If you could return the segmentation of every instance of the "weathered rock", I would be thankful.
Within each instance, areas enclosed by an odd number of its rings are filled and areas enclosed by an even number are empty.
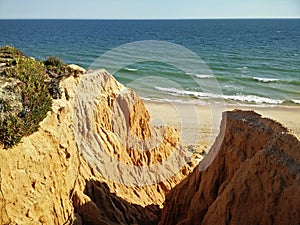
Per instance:
[[[78,175],[79,159],[77,155],[77,148],[72,133],[72,104],[64,98],[53,102],[52,111],[48,113],[47,118],[41,122],[39,130],[31,135],[22,139],[21,143],[14,147],[6,150],[0,149],[0,174],[1,178],[0,183],[0,191],[1,189],[0,202],[2,203],[0,219],[0,224],[63,224],[67,221],[72,219],[74,210],[72,202],[70,198],[70,194],[73,189],[76,178]],[[71,93],[76,87],[76,80],[72,77],[62,82],[62,86],[68,88]]]
[[[74,70],[77,70],[81,72],[81,73],[85,73],[87,71],[85,69],[75,64],[70,64],[69,67],[70,67]]]
[[[87,74],[78,78],[71,76],[60,81],[61,98],[53,100],[52,111],[47,113],[47,118],[41,122],[39,130],[31,135],[22,139],[21,143],[8,150],[0,149],[0,224],[70,224],[74,221],[79,224],[82,222],[88,224],[133,224],[156,224],[160,216],[160,211],[157,205],[161,204],[164,200],[165,193],[181,180],[185,176],[190,167],[183,168],[184,170],[167,180],[154,185],[131,187],[125,186],[121,183],[115,183],[102,176],[96,169],[90,167],[86,159],[80,156],[74,134],[74,100],[79,83],[83,77],[92,75]],[[120,93],[125,88],[111,76],[104,71],[94,71],[105,83],[97,94],[99,99],[95,103],[95,120],[98,134],[108,134],[99,141],[107,152],[111,153],[114,158],[132,165],[146,165],[162,160],[178,148],[178,140],[175,129],[169,128],[153,128],[149,123],[149,115],[139,98],[130,90]],[[139,140],[148,139],[150,134],[154,136],[165,135],[159,138],[163,141],[153,152],[139,151],[131,151],[127,146],[136,144],[126,137],[129,131]],[[117,118],[118,110],[125,110],[125,121],[117,122]],[[125,134],[125,142],[121,141],[116,134]],[[123,104],[123,108],[115,105],[117,101]],[[84,91],[93,91],[93,87],[89,86]],[[132,105],[135,110],[129,110]]]
[[[21,87],[22,83],[20,80],[12,78],[7,78],[0,76],[0,121],[4,119],[4,118],[8,116],[5,112],[6,105],[10,105],[10,110],[8,111],[14,115],[18,114],[19,113],[23,110],[22,101],[21,90],[20,85]]]
[[[264,118],[253,112],[234,111],[224,113],[220,134],[208,155],[193,172],[181,183],[168,193],[160,224],[286,224],[298,224],[300,216],[300,203],[299,199],[300,191],[300,142],[296,137],[288,133],[286,128],[271,120]],[[208,157],[217,156],[212,160]],[[200,170],[209,166],[205,171]]]
[[[165,192],[171,189],[180,180],[186,175],[186,172],[192,169],[186,165],[185,158],[178,154],[181,149],[177,132],[175,129],[169,127],[165,128],[159,128],[151,126],[150,121],[150,116],[143,103],[133,90],[124,87],[104,71],[97,71],[84,76],[84,81],[78,87],[77,91],[81,99],[76,99],[74,107],[75,132],[79,135],[75,135],[79,143],[81,149],[86,149],[82,153],[86,160],[95,168],[97,168],[101,175],[114,183],[112,190],[127,201],[145,206],[152,203],[161,204],[164,200]],[[163,165],[159,166],[170,154],[175,152],[177,156]],[[102,155],[101,150],[106,150]],[[178,166],[181,162],[182,168]],[[102,157],[97,157],[100,153]],[[124,190],[124,185],[127,186]]]

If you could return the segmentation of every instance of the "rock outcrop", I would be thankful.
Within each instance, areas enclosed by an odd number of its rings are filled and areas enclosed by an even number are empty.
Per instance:
[[[176,129],[169,127],[153,127],[150,123],[150,116],[141,99],[136,95],[134,91],[123,86],[103,71],[98,73],[89,74],[82,78],[82,80],[77,89],[77,95],[74,106],[75,135],[79,148],[84,156],[103,176],[108,178],[113,182],[128,186],[142,186],[155,184],[166,180],[182,170],[178,165],[184,168],[187,159],[182,156],[183,150],[180,145],[179,137]],[[139,205],[143,200],[139,197]],[[174,156],[170,161],[169,159],[171,155]],[[154,193],[148,198],[150,200]]]
[[[19,113],[23,110],[22,102],[21,101],[22,97],[21,94],[20,87],[19,87],[21,83],[19,80],[13,78],[9,78],[1,77],[0,75],[0,100],[1,98],[0,105],[0,120],[3,120],[4,118],[8,116],[8,115],[5,111],[5,102],[11,109],[11,114],[15,115]]]
[[[162,214],[161,225],[178,224],[299,224],[300,212],[300,142],[296,137],[288,133],[286,128],[274,121],[264,118],[252,111],[233,111],[224,113],[220,133],[206,158],[195,169],[186,179],[168,193]],[[215,159],[210,159],[211,155]],[[202,169],[208,167],[203,171]]]
[[[73,223],[83,224],[157,224],[160,218],[160,211],[159,206],[164,200],[165,193],[186,176],[192,167],[186,166],[168,179],[154,184],[137,186],[133,185],[126,186],[121,182],[115,182],[96,168],[97,163],[87,158],[84,151],[78,152],[81,147],[74,134],[75,126],[88,123],[85,117],[73,119],[77,111],[84,108],[76,107],[74,101],[82,79],[91,78],[93,74],[104,82],[100,83],[101,90],[96,89],[91,86],[82,87],[86,93],[98,90],[92,110],[96,134],[100,136],[98,142],[102,150],[109,153],[112,158],[131,166],[144,166],[148,167],[161,161],[180,148],[177,132],[172,128],[154,128],[149,122],[149,115],[142,102],[133,91],[122,86],[113,77],[102,70],[79,77],[71,76],[62,80],[60,84],[61,98],[53,100],[52,109],[41,123],[38,131],[27,137],[22,138],[22,142],[10,149],[0,149],[0,224],[69,224]],[[152,151],[140,151],[139,147],[151,148],[149,138],[155,138],[161,141]],[[112,165],[111,168],[120,173],[125,172]],[[97,154],[96,150],[92,148],[93,154]]]

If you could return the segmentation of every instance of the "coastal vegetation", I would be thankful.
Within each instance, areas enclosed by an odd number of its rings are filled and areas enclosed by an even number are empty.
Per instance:
[[[78,76],[79,71],[74,70],[53,55],[44,61],[40,61],[30,57],[25,56],[20,50],[10,46],[5,46],[0,48],[0,142],[5,148],[9,148],[19,143],[22,137],[27,136],[38,130],[39,124],[46,116],[47,112],[51,110],[52,99],[61,98],[61,91],[59,87],[60,80],[71,75]]]

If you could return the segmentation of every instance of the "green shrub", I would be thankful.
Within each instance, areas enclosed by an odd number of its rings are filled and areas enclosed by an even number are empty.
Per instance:
[[[63,66],[64,65],[62,61],[58,58],[54,56],[51,56],[48,58],[43,62],[45,66],[46,64],[47,68],[49,66],[57,67],[59,68]]]
[[[12,66],[7,67],[4,71],[2,75],[9,78],[10,77],[20,80],[23,84],[21,92],[23,109],[17,116],[9,112],[9,107],[2,101],[2,107],[8,116],[0,121],[0,142],[7,148],[11,147],[20,142],[21,138],[29,135],[38,130],[39,124],[46,116],[47,112],[51,110],[52,99],[48,89],[48,85],[45,80],[49,79],[46,69],[43,63],[19,54],[18,50],[9,49],[5,47],[0,49],[0,54],[4,55],[8,52],[12,53],[13,59],[16,63]]]
[[[56,57],[52,56],[42,62],[35,60],[35,59],[24,56],[21,51],[10,46],[5,46],[0,48],[0,62],[4,62],[7,68],[0,70],[0,75],[8,78],[12,77],[21,81],[22,85],[20,86],[22,99],[22,111],[14,114],[9,104],[0,99],[0,141],[4,146],[4,148],[9,148],[19,143],[22,137],[30,135],[39,128],[39,123],[46,117],[47,112],[51,110],[52,99],[61,98],[61,92],[59,88],[59,83],[63,78],[71,76],[78,76],[78,71],[75,71]]]
[[[15,48],[11,46],[4,46],[0,48],[0,50],[1,54],[6,55],[10,57],[21,56],[23,56],[23,52],[18,49]]]
[[[65,64],[59,59],[57,57],[51,56],[43,62],[46,68],[46,72],[48,73],[49,77],[56,79],[58,81],[65,77],[68,77],[75,74],[78,71],[75,71],[70,67],[66,64]]]
[[[0,140],[1,142],[4,146],[4,148],[10,148],[19,143],[21,139],[23,136],[23,122],[21,118],[13,116],[9,116],[2,121],[0,121]]]

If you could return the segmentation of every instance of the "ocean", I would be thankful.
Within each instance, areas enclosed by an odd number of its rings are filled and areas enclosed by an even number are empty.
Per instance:
[[[219,19],[215,20],[0,20],[0,45],[11,45],[22,50],[27,55],[42,60],[53,55],[62,59],[65,63],[76,64],[87,69],[105,68],[110,72],[122,83],[136,90],[144,99],[152,101],[177,101],[185,103],[202,104],[220,103],[224,101],[229,104],[260,106],[299,106],[300,102],[300,19]],[[196,65],[189,59],[192,54],[200,59],[202,63]],[[114,52],[103,61],[99,60],[108,52]],[[171,60],[164,61],[165,57]]]

